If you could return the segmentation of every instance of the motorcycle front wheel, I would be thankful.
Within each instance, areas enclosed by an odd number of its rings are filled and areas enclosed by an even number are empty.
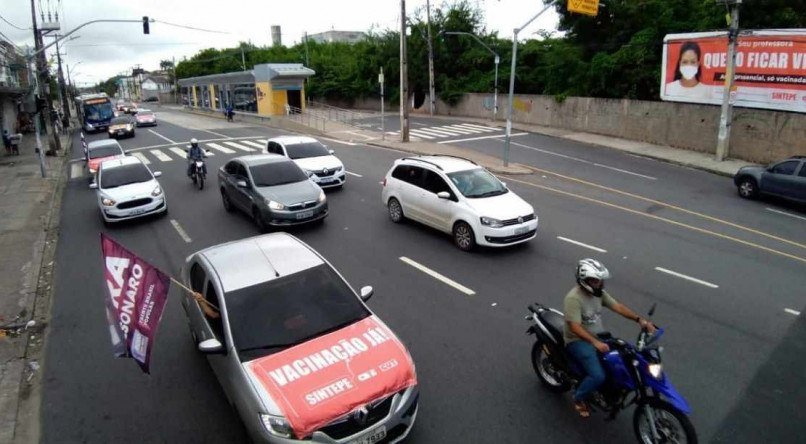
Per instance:
[[[693,425],[686,415],[667,402],[659,399],[653,399],[648,402],[637,406],[634,413],[633,422],[635,435],[639,442],[645,444],[698,444],[697,436]],[[659,440],[654,438],[648,411],[651,410]]]
[[[545,344],[539,340],[534,343],[531,354],[532,365],[535,372],[543,385],[549,390],[555,393],[562,393],[567,391],[571,388],[571,384],[567,380],[563,372],[557,369],[555,365],[547,354],[545,348]]]
[[[203,174],[199,174],[198,177],[198,185],[200,190],[203,190],[204,187],[205,177]]]

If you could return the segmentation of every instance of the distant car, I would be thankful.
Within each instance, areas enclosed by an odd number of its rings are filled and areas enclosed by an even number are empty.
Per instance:
[[[91,184],[89,188],[96,189],[98,204],[102,218],[105,224],[141,217],[147,215],[167,212],[167,202],[163,190],[155,178],[160,177],[161,172],[152,172],[136,157],[125,157],[101,162],[96,183]]]
[[[265,233],[269,228],[301,224],[323,220],[328,214],[328,205],[324,191],[307,176],[293,161],[281,156],[270,154],[244,156],[232,159],[219,169],[218,175],[219,187],[224,208],[228,211],[238,209],[251,216],[260,231]]]
[[[122,136],[131,137],[135,137],[135,121],[131,116],[127,115],[115,117],[111,120],[107,131],[109,138],[118,138]]]
[[[194,253],[187,258],[181,274],[185,284],[218,309],[212,318],[188,292],[178,294],[187,317],[192,336],[199,352],[204,353],[222,388],[240,416],[252,443],[301,444],[338,444],[398,443],[409,434],[418,413],[419,392],[413,361],[405,346],[396,336],[364,303],[373,295],[373,287],[365,286],[357,293],[327,260],[305,243],[286,233],[273,233],[216,245]],[[306,416],[308,430],[301,432],[293,420]],[[373,342],[370,333],[382,332],[385,343]]]
[[[288,157],[296,162],[309,176],[312,180],[323,188],[343,186],[346,180],[346,173],[343,163],[334,155],[334,151],[329,149],[316,139],[310,137],[288,136],[283,136],[267,140],[267,152]]]
[[[156,114],[152,111],[147,109],[138,109],[138,110],[135,116],[136,125],[139,127],[142,126],[156,126],[157,124]]]
[[[490,247],[502,247],[526,242],[536,237],[538,218],[532,206],[519,197],[487,170],[471,161],[457,157],[433,155],[402,158],[395,161],[383,180],[382,199],[392,221],[398,223],[408,218],[453,235],[454,242],[459,249],[468,251],[479,245]]]
[[[124,157],[125,153],[119,143],[115,140],[99,140],[90,142],[87,146],[87,167],[90,174],[94,176],[97,173],[99,165],[104,161]]]
[[[144,99],[143,102],[159,102],[159,98],[157,97],[148,97]]]
[[[740,168],[734,177],[734,182],[737,187],[739,195],[744,198],[751,199],[764,195],[775,196],[797,202],[806,203],[806,156],[794,156],[787,159],[773,164],[767,167],[755,166],[749,166]]]
[[[119,102],[117,106],[118,110],[123,112],[127,114],[131,112],[132,110],[136,108],[135,104],[131,102]]]

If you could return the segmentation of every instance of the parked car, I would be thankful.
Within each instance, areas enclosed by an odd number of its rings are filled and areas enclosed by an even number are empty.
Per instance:
[[[734,182],[741,197],[751,199],[764,195],[775,196],[802,203],[806,203],[806,156],[794,156],[787,159],[773,164],[767,167],[757,166],[748,166],[740,168],[734,177]]]
[[[371,286],[362,287],[359,296],[327,260],[305,243],[286,233],[275,233],[238,240],[207,248],[189,256],[181,272],[187,287],[204,296],[202,302],[185,292],[180,297],[196,347],[205,355],[228,398],[239,414],[253,443],[395,443],[405,438],[414,423],[418,407],[418,388],[412,358],[398,337],[364,304],[374,292]],[[377,328],[389,342],[371,342],[368,333]],[[338,384],[349,389],[324,393]],[[309,427],[300,431],[300,420],[304,417]],[[201,304],[216,307],[212,315]],[[172,291],[182,291],[172,285]]]
[[[538,219],[532,206],[519,197],[487,170],[471,161],[451,156],[434,155],[402,158],[395,161],[382,182],[382,200],[393,222],[398,223],[408,218],[453,235],[454,242],[460,250],[468,251],[479,245],[490,247],[501,247],[526,242],[536,237]]]
[[[218,170],[219,187],[224,208],[228,211],[238,209],[251,216],[262,233],[272,227],[280,227],[323,220],[328,214],[328,205],[324,191],[315,183],[292,161],[284,157],[272,154],[244,156],[232,159]]]
[[[346,173],[343,163],[334,155],[334,151],[328,149],[324,144],[311,137],[283,136],[267,140],[267,152],[284,156],[293,160],[310,176],[312,180],[323,188],[343,186],[346,180]]]
[[[135,123],[132,117],[128,115],[124,115],[122,116],[114,117],[111,121],[108,130],[108,134],[109,138],[117,138],[122,136],[131,137],[135,137]]]
[[[90,142],[87,146],[87,166],[89,173],[93,176],[97,173],[99,165],[104,161],[124,157],[125,153],[117,140],[98,140]]]
[[[160,171],[152,173],[141,160],[136,157],[125,157],[116,159],[104,161],[98,171],[98,180],[90,185],[90,189],[95,189],[100,213],[105,224],[131,219],[148,215],[167,212],[167,203],[165,195],[156,178],[162,176]]]
[[[156,126],[157,124],[156,114],[152,111],[147,109],[139,109],[135,115],[135,119],[137,127],[144,126]]]

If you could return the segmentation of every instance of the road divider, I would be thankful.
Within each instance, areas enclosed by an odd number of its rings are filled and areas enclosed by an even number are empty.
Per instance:
[[[655,270],[676,277],[695,283],[714,289],[719,288],[719,286],[715,284],[699,279],[661,267],[655,267]]]
[[[475,294],[474,291],[439,273],[407,257],[404,256],[399,258],[403,262],[442,282],[467,295],[471,296]]]
[[[561,236],[557,236],[557,239],[569,243],[589,249],[600,253],[605,253],[608,251],[603,249],[593,246],[577,241],[567,238]]]
[[[183,240],[187,243],[191,243],[193,241],[192,240],[181,226],[178,221],[174,220],[176,219],[171,219],[170,222],[175,229]]]

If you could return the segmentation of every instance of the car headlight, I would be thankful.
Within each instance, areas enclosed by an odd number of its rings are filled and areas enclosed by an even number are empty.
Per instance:
[[[158,186],[154,188],[154,189],[151,193],[152,196],[157,196],[161,195],[163,191],[162,191],[160,186]]]
[[[318,202],[321,203],[325,201],[326,200],[326,196],[323,190],[320,190],[320,193],[318,198]]]
[[[266,199],[266,201],[269,208],[273,210],[281,210],[285,209],[285,205],[281,203],[271,200]]]
[[[117,202],[109,198],[103,198],[102,200],[102,204],[105,206],[114,206],[116,203]]]
[[[132,130],[132,126],[131,124],[127,124],[126,126],[127,130],[131,131]]]
[[[291,427],[287,420],[283,417],[266,414],[260,414],[261,421],[268,432],[274,435],[285,438],[289,438],[293,437],[293,432]]]
[[[92,129],[95,127],[92,124],[88,123],[86,124],[87,128]]]
[[[97,170],[93,168],[89,168],[89,172],[90,174],[94,174],[98,171]]]
[[[486,217],[481,217],[480,220],[481,224],[487,226],[494,228],[498,228],[503,227],[503,224],[500,220],[492,218]]]
[[[660,379],[662,375],[662,365],[659,363],[648,364],[648,370],[651,375],[656,379]]]

